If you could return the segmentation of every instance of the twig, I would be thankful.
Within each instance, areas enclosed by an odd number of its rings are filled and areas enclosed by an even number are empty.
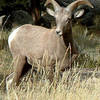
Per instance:
[[[3,30],[3,29],[8,20],[11,15],[9,15],[2,26],[2,32]]]

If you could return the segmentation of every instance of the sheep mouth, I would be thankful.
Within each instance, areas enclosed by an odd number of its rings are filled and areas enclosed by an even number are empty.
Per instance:
[[[61,32],[56,32],[57,35],[62,36],[63,33],[60,31]]]

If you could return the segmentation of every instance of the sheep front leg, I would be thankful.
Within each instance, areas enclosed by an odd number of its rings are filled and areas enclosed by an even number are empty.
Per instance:
[[[73,55],[71,59],[71,60],[68,61],[67,64],[65,62],[66,65],[62,67],[61,67],[60,71],[64,72],[64,71],[69,69],[73,67],[71,67],[72,64],[78,56],[78,54],[73,54]]]

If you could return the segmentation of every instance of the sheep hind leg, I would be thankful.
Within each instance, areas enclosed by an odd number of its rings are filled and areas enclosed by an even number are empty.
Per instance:
[[[25,57],[20,56],[16,57],[16,58],[14,62],[14,68],[15,66],[14,71],[15,72],[11,73],[8,77],[7,75],[6,82],[6,89],[8,92],[9,87],[11,87],[12,83],[16,83],[17,86],[19,82],[19,79],[25,75],[32,67],[29,63],[28,65],[27,58]]]
[[[13,86],[11,85],[15,85],[12,83],[15,83],[17,85],[19,81],[21,75],[25,62],[25,57],[23,57],[20,55],[16,56],[13,57],[13,58],[14,72],[12,73],[8,76],[7,75],[6,82],[6,89],[7,91]]]
[[[19,82],[19,79],[25,75],[32,67],[33,66],[29,64],[27,60],[27,57],[23,56],[19,56],[18,59],[18,60],[15,64],[15,68],[14,73],[13,82],[16,83],[17,86]]]
[[[17,85],[18,85],[19,81],[20,78],[25,64],[26,63],[25,56],[23,56],[19,55],[14,63],[14,69],[13,82],[14,83]]]
[[[14,73],[11,73],[10,75],[6,77],[6,89],[7,93],[8,91],[11,86],[13,79],[13,77]]]

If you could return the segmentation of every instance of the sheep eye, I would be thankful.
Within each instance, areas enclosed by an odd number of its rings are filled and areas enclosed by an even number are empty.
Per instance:
[[[65,21],[68,22],[72,19],[69,18]]]
[[[70,19],[72,18],[68,18],[68,21],[72,20]]]

